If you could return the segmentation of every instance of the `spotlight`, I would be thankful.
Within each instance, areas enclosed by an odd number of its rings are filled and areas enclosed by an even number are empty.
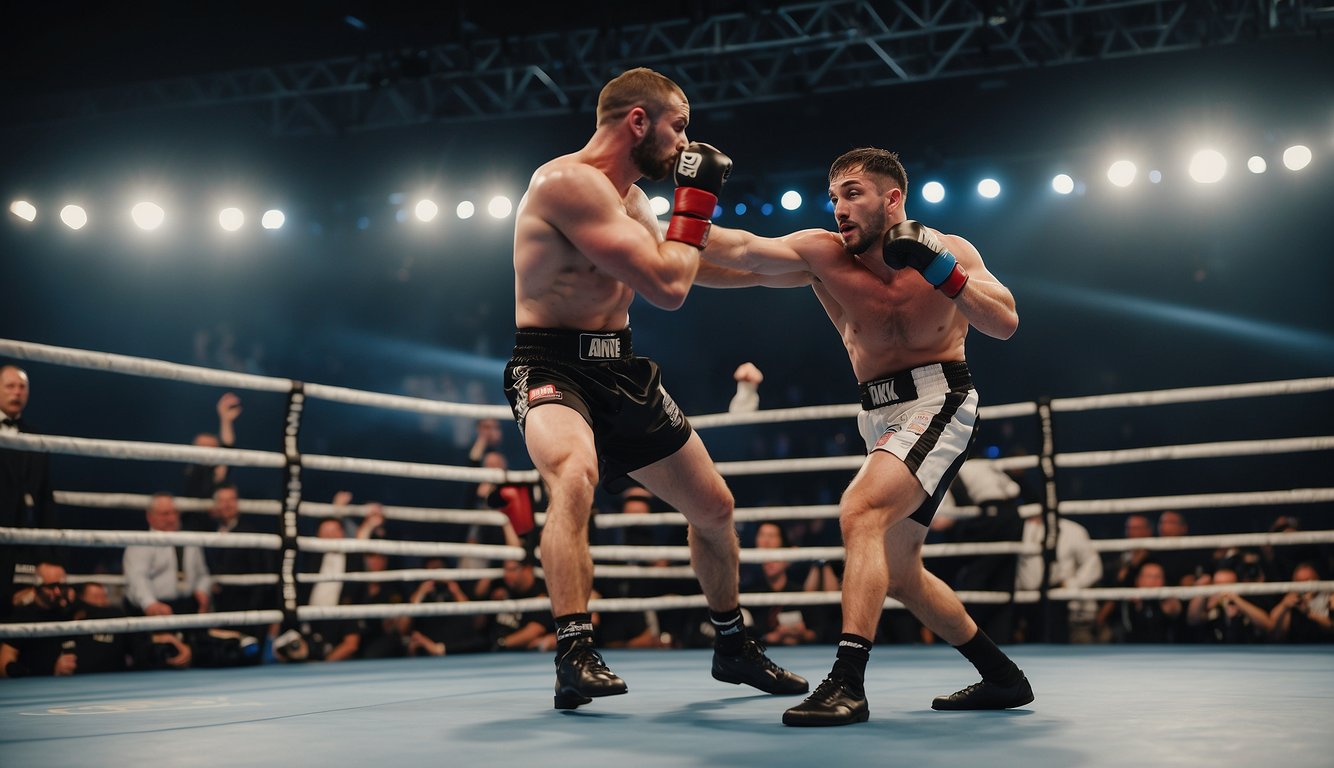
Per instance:
[[[980,181],[977,186],[978,194],[984,198],[989,199],[994,199],[1001,193],[1001,187],[998,180],[987,178]]]
[[[1153,169],[1148,174],[1148,180],[1153,184],[1159,184],[1162,179],[1162,175],[1159,170]]]
[[[230,207],[222,210],[219,215],[219,222],[221,227],[226,231],[232,232],[241,228],[244,223],[244,213],[238,208]]]
[[[723,210],[721,205],[715,204],[711,218],[716,219],[720,218],[723,214]],[[770,206],[771,211],[773,206]]]
[[[135,224],[142,229],[150,231],[154,230],[161,226],[165,219],[165,213],[161,207],[154,203],[145,201],[135,204],[131,210],[131,217]]]
[[[423,199],[416,204],[414,211],[416,218],[423,222],[430,222],[435,218],[439,210],[437,204],[428,199]]]
[[[941,202],[945,196],[945,189],[941,183],[937,181],[929,181],[922,187],[922,196],[927,202],[935,204]]]
[[[73,204],[69,204],[62,208],[60,215],[61,221],[74,230],[78,230],[84,227],[88,221],[88,217],[85,210],[80,206]]]
[[[1107,176],[1110,182],[1119,187],[1127,187],[1133,182],[1137,173],[1137,169],[1134,163],[1128,160],[1119,160],[1110,165],[1107,172]]]
[[[655,216],[662,216],[669,212],[671,208],[671,203],[664,197],[659,195],[650,199],[650,203],[651,209]]]
[[[261,224],[264,229],[271,230],[276,230],[282,228],[285,222],[285,215],[281,210],[275,209],[270,209],[264,213],[261,219]]]
[[[1060,174],[1052,178],[1052,187],[1055,192],[1062,195],[1068,195],[1072,193],[1075,187],[1073,178],[1066,174]]]
[[[1212,149],[1205,149],[1197,152],[1192,156],[1188,170],[1190,175],[1197,183],[1210,184],[1220,181],[1226,173],[1227,162],[1222,154]]]
[[[796,191],[790,190],[783,193],[779,202],[783,208],[790,211],[796,210],[802,205],[802,196]]]
[[[1285,150],[1283,154],[1283,163],[1289,170],[1296,171],[1301,170],[1307,166],[1312,161],[1312,153],[1310,149],[1303,145],[1295,145]]]
[[[747,212],[748,208],[744,202],[739,202],[735,205],[734,210],[735,214],[739,216],[743,215]]]
[[[773,205],[770,203],[765,203],[761,205],[760,211],[763,216],[768,216],[772,214],[773,210]]]
[[[459,219],[464,220],[471,218],[475,213],[475,207],[473,203],[465,200],[459,203],[456,207],[456,214]]]
[[[1264,158],[1257,155],[1250,158],[1247,163],[1248,169],[1254,174],[1261,174],[1267,171],[1267,164]]]
[[[30,222],[34,221],[37,213],[36,209],[30,202],[23,200],[19,200],[11,203],[10,210],[12,213],[20,218]]]
[[[512,203],[506,196],[494,196],[488,204],[488,212],[495,218],[500,219],[508,217],[512,211]]]

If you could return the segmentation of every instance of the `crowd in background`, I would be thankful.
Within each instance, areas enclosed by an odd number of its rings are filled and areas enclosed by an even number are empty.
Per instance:
[[[328,620],[161,632],[104,632],[83,636],[12,638],[0,644],[0,674],[4,676],[81,674],[100,671],[220,666],[552,649],[555,637],[548,610],[523,612]],[[277,552],[259,549],[160,545],[125,546],[117,568],[99,565],[72,583],[66,565],[80,560],[65,548],[0,546],[0,611],[12,622],[270,610],[280,607],[278,585],[228,583],[227,576],[278,573]],[[996,639],[1064,643],[1334,643],[1333,594],[1311,590],[1255,595],[1225,590],[1189,598],[1050,601],[971,605],[979,624]],[[1149,549],[1100,554],[1083,524],[1062,517],[1053,557],[1008,554],[938,558],[928,565],[957,590],[1011,593],[1050,588],[1187,586],[1320,581],[1334,568],[1329,547],[1317,545],[1208,549]],[[535,524],[544,502],[541,484],[483,483],[467,488],[467,506],[504,512],[505,525],[471,525],[440,539],[522,547],[525,557],[503,562],[500,578],[409,581],[340,581],[343,574],[414,568],[486,568],[495,563],[475,558],[406,558],[373,553],[303,552],[297,571],[319,578],[300,581],[301,605],[407,604],[521,599],[545,595],[534,552],[540,529]],[[1036,495],[1031,478],[999,472],[985,462],[969,462],[932,527],[931,542],[995,541],[1040,542],[1045,534],[1042,516],[1027,513]],[[175,491],[156,492],[144,512],[147,529],[160,532],[276,533],[277,518],[240,512],[241,493],[225,465],[190,465],[175,481],[181,497],[211,499],[208,512],[180,512]],[[600,648],[708,647],[713,639],[703,608],[595,613]],[[0,448],[4,465],[1,527],[62,528],[46,454]],[[826,605],[766,605],[747,612],[754,634],[770,645],[837,642],[841,611],[836,601]],[[742,593],[838,592],[842,562],[777,559],[741,566]],[[839,547],[838,520],[817,518],[740,524],[743,548]],[[350,513],[354,495],[343,490],[332,498],[336,514],[317,521],[320,538],[421,538],[419,531],[387,521],[378,503],[363,503],[358,517]],[[686,546],[684,525],[591,526],[594,545]],[[690,578],[597,578],[595,596],[632,598],[668,594],[699,594],[698,582]],[[0,408],[5,432],[36,432],[23,418],[30,382],[21,367],[0,366]],[[1188,537],[1190,524],[1183,513],[1169,509],[1154,516],[1123,514],[1125,539]],[[475,466],[506,469],[502,425],[485,418],[477,422],[467,458]],[[196,446],[232,448],[243,406],[230,392],[217,401],[218,430],[194,436]],[[881,623],[876,642],[929,643],[937,640],[904,610],[888,610]],[[645,489],[634,487],[602,499],[594,515],[638,515],[665,510]],[[733,410],[754,409],[760,373],[739,367]],[[814,483],[804,503],[830,503],[835,489]],[[1273,521],[1271,532],[1299,531],[1299,519],[1286,514]],[[14,583],[15,561],[31,563],[34,584]],[[955,517],[950,506],[978,507],[976,516]],[[788,476],[781,491],[786,495],[801,479]],[[669,565],[668,561],[650,557],[637,565]]]

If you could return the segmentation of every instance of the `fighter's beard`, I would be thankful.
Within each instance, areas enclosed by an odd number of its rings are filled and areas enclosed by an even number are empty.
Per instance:
[[[653,181],[660,181],[666,179],[671,173],[676,161],[675,156],[661,157],[664,143],[658,140],[656,133],[650,132],[638,143],[631,148],[631,157],[637,170],[646,178]]]

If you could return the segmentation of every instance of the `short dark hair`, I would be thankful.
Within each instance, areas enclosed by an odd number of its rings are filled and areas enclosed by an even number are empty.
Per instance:
[[[597,105],[596,116],[597,125],[620,119],[636,107],[643,107],[654,120],[666,110],[670,97],[677,95],[685,99],[683,90],[671,79],[651,69],[640,67],[628,70],[607,83],[600,92]]]
[[[896,153],[876,148],[864,147],[851,150],[838,157],[831,166],[829,174],[830,184],[837,177],[858,169],[868,174],[878,175],[892,179],[906,197],[908,190],[908,180],[906,172]]]

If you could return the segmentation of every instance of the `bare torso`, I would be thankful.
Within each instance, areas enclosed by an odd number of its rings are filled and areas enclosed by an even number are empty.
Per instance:
[[[950,301],[935,290],[913,269],[893,270],[881,262],[874,250],[855,256],[847,253],[837,233],[815,231],[798,235],[797,249],[803,254],[818,282],[812,284],[815,292],[841,336],[858,380],[864,382],[929,363],[964,360],[964,343],[970,323]],[[940,235],[948,243],[952,237]]]
[[[563,203],[559,189],[572,173],[584,176],[601,173],[567,154],[546,163],[534,173],[528,189],[517,210],[514,252],[516,314],[515,321],[518,328],[562,328],[605,331],[624,329],[628,324],[628,309],[636,294],[628,285],[599,268],[576,248],[552,222],[553,214]],[[656,237],[661,236],[645,195],[639,187],[631,185],[621,203],[630,217],[641,223]]]

